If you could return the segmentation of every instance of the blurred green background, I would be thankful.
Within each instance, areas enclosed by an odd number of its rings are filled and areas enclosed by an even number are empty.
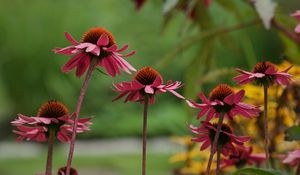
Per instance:
[[[15,118],[17,113],[28,115],[35,115],[40,105],[45,102],[52,99],[60,101],[66,104],[70,111],[74,110],[83,79],[76,78],[74,72],[67,74],[62,73],[60,69],[69,58],[66,56],[54,54],[51,50],[56,47],[61,47],[69,45],[62,32],[69,31],[78,41],[86,30],[95,26],[102,26],[111,31],[120,45],[128,43],[131,49],[138,52],[132,57],[128,58],[129,62],[138,69],[146,65],[152,66],[159,70],[166,81],[170,79],[184,81],[185,87],[178,91],[189,98],[195,98],[200,89],[206,91],[217,83],[224,82],[233,83],[229,81],[235,74],[232,68],[237,67],[248,69],[261,60],[270,60],[278,64],[284,57],[291,60],[298,60],[299,51],[287,52],[288,42],[282,42],[282,36],[274,29],[268,31],[259,23],[244,28],[233,32],[213,35],[204,39],[191,42],[194,38],[208,31],[212,31],[252,20],[258,19],[257,15],[250,6],[240,1],[220,0],[215,0],[208,10],[204,10],[206,19],[195,22],[178,10],[171,13],[172,19],[162,15],[163,1],[155,0],[147,2],[139,12],[135,11],[134,4],[129,0],[91,0],[87,1],[73,0],[0,0],[0,93],[0,141],[13,141],[16,137],[12,134],[9,122]],[[90,84],[81,111],[82,116],[94,116],[92,130],[79,136],[83,139],[95,139],[129,137],[142,136],[142,106],[137,103],[129,103],[125,104],[121,101],[111,102],[117,94],[112,91],[112,83],[131,79],[131,75],[124,74],[113,79],[95,71]],[[193,122],[196,111],[190,111],[183,102],[170,94],[157,95],[157,102],[149,108],[149,137],[180,135],[189,134],[185,122]],[[296,22],[287,15],[300,7],[300,2],[296,0],[279,0],[276,15],[292,29]],[[8,171],[16,166],[29,169],[27,164],[18,159],[13,159],[8,161],[0,160],[0,170],[4,168],[5,175],[9,175]],[[116,156],[91,159],[87,161],[112,162],[123,162],[129,159]],[[165,162],[166,166],[161,171],[153,174],[166,174],[169,165]],[[43,157],[31,161],[31,165],[45,161]],[[180,49],[186,42],[190,42],[190,46]],[[161,160],[167,161],[167,155],[157,155],[162,156]],[[133,156],[134,162],[138,163],[138,156]],[[17,168],[15,174],[21,174]]]

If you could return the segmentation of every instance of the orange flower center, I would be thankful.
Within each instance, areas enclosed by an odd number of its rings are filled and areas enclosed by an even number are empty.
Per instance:
[[[139,70],[134,77],[134,79],[141,83],[141,84],[146,85],[150,85],[154,82],[156,78],[161,76],[156,70],[148,66],[146,67],[145,67]]]
[[[226,144],[230,142],[231,140],[230,136],[229,135],[222,132],[220,132],[220,134],[218,140],[218,144],[221,145],[221,146]],[[227,132],[227,133],[232,134],[232,130],[230,126],[226,124],[222,124],[221,129],[221,131]],[[212,143],[214,140],[216,132],[217,131],[213,129],[208,129],[209,131],[209,137]],[[213,126],[216,129],[217,129],[218,125],[217,123],[214,123]]]
[[[209,99],[213,101],[214,100],[218,100],[223,101],[225,98],[226,97],[231,94],[234,93],[233,89],[229,86],[226,84],[221,84],[219,85],[212,90],[209,95]]]
[[[258,62],[255,66],[253,70],[254,73],[265,73],[268,68],[273,67],[275,68],[275,65],[272,63],[268,61],[264,62]]]
[[[82,42],[86,42],[90,43],[97,44],[97,42],[100,37],[100,36],[104,34],[108,36],[109,40],[109,42],[108,46],[110,46],[116,43],[113,35],[107,30],[101,27],[95,27],[93,28],[92,28],[84,34],[82,38]]]
[[[54,118],[58,118],[68,114],[68,110],[65,105],[60,102],[52,100],[53,101],[49,101],[41,106],[38,112],[37,116],[40,117]]]

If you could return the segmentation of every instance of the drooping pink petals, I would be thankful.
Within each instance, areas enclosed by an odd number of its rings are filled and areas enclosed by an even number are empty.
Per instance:
[[[132,71],[136,71],[134,67],[132,66],[126,61],[121,57],[127,57],[132,56],[135,52],[133,51],[124,55],[120,53],[127,50],[128,45],[123,46],[122,48],[118,49],[118,46],[114,43],[113,36],[109,32],[102,28],[97,27],[92,29],[83,36],[87,38],[84,40],[79,42],[74,39],[71,34],[65,32],[65,37],[69,40],[72,45],[64,48],[57,48],[52,51],[58,54],[62,54],[70,56],[74,56],[62,67],[62,72],[67,73],[76,67],[76,76],[81,77],[87,70],[90,67],[92,59],[97,59],[96,65],[103,67],[110,76],[114,77],[118,74],[121,74],[120,69],[127,73],[131,74]],[[94,38],[92,37],[99,37],[100,38]],[[95,43],[92,42],[96,39]],[[89,35],[88,37],[85,35]]]
[[[12,125],[16,127],[16,129],[12,131],[19,136],[16,140],[21,141],[25,139],[27,140],[31,140],[39,142],[43,142],[47,141],[47,133],[49,129],[48,126],[56,124],[60,125],[60,127],[58,128],[56,137],[62,142],[68,142],[71,140],[72,130],[72,125],[74,121],[73,118],[68,115],[58,118],[35,117],[30,117],[20,114],[18,114],[18,118],[11,122]],[[84,132],[89,130],[89,125],[91,124],[90,119],[92,118],[83,118],[79,120],[78,124],[77,133],[79,133]]]
[[[282,71],[278,71],[274,64],[271,63],[267,61],[268,62],[260,62],[255,65],[254,70],[253,72],[249,72],[238,68],[235,70],[241,74],[237,76],[232,79],[240,85],[244,85],[253,81],[258,82],[256,83],[262,85],[266,84],[269,86],[273,84],[274,83],[276,83],[280,85],[286,85],[292,80],[292,76],[287,72],[294,66],[291,66],[286,69]]]
[[[243,147],[244,143],[251,139],[249,138],[251,137],[241,136],[235,136],[232,131],[232,130],[228,125],[224,124],[222,124],[220,135],[218,142],[218,146],[222,147],[221,148],[221,153],[226,156],[230,154],[236,154],[237,152],[237,147]],[[200,123],[202,124],[197,127],[195,127],[191,125],[189,126],[192,132],[197,135],[196,137],[192,138],[193,143],[194,142],[198,142],[202,143],[200,150],[202,150],[206,149],[212,145],[214,138],[215,135],[217,131],[217,124],[213,124],[209,122],[203,121]],[[216,151],[215,149],[214,152]]]
[[[264,162],[266,158],[264,153],[256,154],[252,153],[253,150],[252,147],[237,147],[237,152],[234,154],[230,154],[228,158],[222,160],[222,163],[223,167],[234,166],[235,166],[238,168],[240,168],[247,165],[254,165],[258,166],[262,164],[263,160]]]
[[[125,96],[128,96],[125,98],[125,102],[131,101],[132,102],[143,102],[145,96],[147,95],[149,98],[149,103],[152,104],[156,101],[154,97],[156,93],[157,94],[168,92],[172,93],[172,94],[181,99],[185,99],[184,97],[177,92],[175,90],[181,87],[182,83],[178,81],[173,82],[170,80],[165,84],[163,84],[163,80],[161,76],[157,74],[157,73],[154,69],[149,67],[145,67],[138,72],[136,76],[132,81],[128,82],[117,83],[113,84],[114,88],[114,91],[119,93],[119,95],[113,99],[113,101],[117,100]],[[146,69],[151,72],[145,72]],[[143,78],[139,78],[140,75]]]
[[[242,102],[245,92],[244,90],[241,90],[237,92],[238,93],[233,92],[226,96],[224,95],[223,99],[209,99],[202,93],[199,94],[199,98],[201,99],[202,103],[197,103],[192,100],[187,100],[187,104],[191,107],[194,108],[198,108],[201,110],[198,114],[197,119],[199,119],[205,115],[206,114],[207,114],[206,121],[210,121],[213,118],[218,118],[220,115],[220,113],[224,113],[225,117],[228,118],[232,119],[233,117],[237,115],[241,115],[245,117],[250,119],[254,117],[259,115],[260,111],[258,106],[255,106],[248,104]]]

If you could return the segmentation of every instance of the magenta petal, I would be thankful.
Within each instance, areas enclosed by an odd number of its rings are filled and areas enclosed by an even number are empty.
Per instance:
[[[206,140],[202,145],[200,149],[201,151],[209,147],[210,145],[210,141],[208,140]]]
[[[131,51],[131,52],[123,56],[123,57],[127,58],[125,57],[129,57],[135,54],[137,52],[135,51]]]
[[[243,98],[245,94],[245,90],[241,90],[237,92],[234,96],[235,96],[234,99],[234,103],[238,103],[238,102],[242,101]]]
[[[127,50],[128,46],[129,47],[128,44],[125,45],[121,48],[115,51],[118,52],[122,52],[126,50]]]
[[[102,34],[99,38],[97,42],[97,45],[100,46],[105,46],[109,44],[109,39],[107,35],[106,34]]]
[[[299,24],[295,27],[294,32],[296,33],[300,33],[300,24]]]
[[[76,45],[80,43],[78,42],[74,39],[70,33],[66,32],[64,32],[65,37],[73,44]]]
[[[116,73],[116,70],[115,70],[113,65],[111,64],[110,59],[111,61],[110,57],[105,57],[107,58],[103,58],[101,61],[101,63],[106,70],[107,73],[113,77],[115,77]]]
[[[227,104],[229,105],[233,105],[234,103],[235,96],[233,93],[225,97],[223,101]]]
[[[89,66],[90,64],[90,59],[89,55],[86,55],[86,56],[82,58],[78,64],[76,71],[76,75],[77,77],[81,77],[85,72]]]
[[[162,78],[159,76],[157,76],[152,84],[153,87],[157,87],[161,85],[163,82]]]
[[[185,97],[184,97],[180,94],[173,90],[167,90],[177,97],[181,99],[185,99]]]
[[[149,85],[148,84],[145,88],[145,92],[149,94],[154,94],[154,89]]]
[[[113,52],[117,50],[117,46],[118,45],[114,44],[105,50],[108,52]]]
[[[76,55],[68,61],[62,68],[62,70],[61,68],[62,72],[66,73],[73,69],[74,67],[78,66],[78,64],[82,58],[84,58],[86,56],[85,53],[81,53]]]

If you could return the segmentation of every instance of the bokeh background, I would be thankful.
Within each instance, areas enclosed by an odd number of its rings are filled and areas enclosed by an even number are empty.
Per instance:
[[[201,89],[206,92],[217,83],[225,82],[234,85],[230,80],[235,74],[234,67],[249,69],[258,61],[269,60],[275,63],[280,63],[283,59],[287,59],[295,63],[299,62],[299,49],[283,35],[274,28],[267,30],[257,21],[258,17],[252,7],[242,1],[216,0],[205,11],[204,20],[192,19],[180,10],[175,10],[164,15],[164,1],[149,0],[138,12],[132,0],[91,0],[87,1],[73,0],[26,0],[0,0],[0,122],[0,175],[27,175],[43,171],[45,159],[45,145],[34,143],[14,143],[15,136],[9,123],[20,113],[27,115],[35,115],[40,105],[49,100],[57,100],[66,104],[70,111],[74,110],[83,79],[76,78],[74,73],[65,74],[60,71],[61,66],[69,59],[65,56],[54,54],[51,50],[56,47],[68,46],[68,41],[64,38],[63,31],[69,31],[78,41],[84,32],[92,27],[101,26],[111,31],[120,45],[128,43],[131,49],[138,52],[132,57],[128,58],[129,62],[138,69],[146,65],[150,65],[159,70],[166,80],[170,79],[184,82],[185,86],[178,92],[193,100]],[[125,104],[121,101],[111,102],[116,94],[112,90],[112,83],[131,79],[131,75],[124,74],[113,79],[95,71],[90,84],[82,108],[81,116],[94,116],[91,131],[80,135],[80,145],[76,153],[74,164],[82,174],[94,175],[99,174],[105,175],[134,174],[140,171],[139,139],[142,134],[142,106],[137,103]],[[149,173],[159,175],[171,174],[173,165],[169,164],[168,160],[172,152],[183,148],[167,141],[170,136],[190,134],[185,123],[195,121],[196,111],[188,109],[186,104],[169,94],[165,94],[157,97],[157,104],[150,106],[149,123],[149,135],[152,145],[149,155]],[[299,0],[277,1],[279,7],[275,13],[291,31],[297,22],[288,15],[300,7]],[[57,152],[54,159],[56,168],[65,165],[67,147],[57,143]],[[228,32],[214,32],[228,27],[249,22],[254,20],[254,24],[242,27],[241,29]],[[208,37],[200,37],[208,33]],[[205,7],[202,4],[199,11]]]

